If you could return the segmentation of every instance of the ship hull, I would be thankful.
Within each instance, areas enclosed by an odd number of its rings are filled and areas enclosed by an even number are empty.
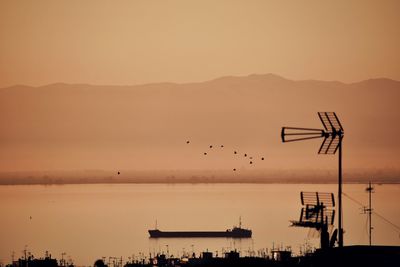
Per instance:
[[[149,234],[150,234],[150,238],[222,238],[251,238],[252,233],[250,230],[234,231],[228,231],[230,230],[224,231],[168,231],[152,230],[148,230]]]

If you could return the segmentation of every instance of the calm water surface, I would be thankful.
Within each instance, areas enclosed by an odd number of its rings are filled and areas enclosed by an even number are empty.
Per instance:
[[[109,185],[24,186],[0,186],[0,261],[9,264],[13,250],[18,258],[26,245],[35,257],[42,257],[47,249],[55,258],[61,258],[61,253],[65,252],[79,265],[92,265],[97,258],[114,256],[123,258],[136,257],[142,252],[147,256],[151,253],[163,252],[180,256],[184,253],[196,253],[207,250],[221,254],[224,250],[239,249],[243,256],[253,251],[280,246],[291,246],[296,254],[305,243],[318,247],[318,241],[308,229],[291,227],[289,220],[298,219],[301,209],[299,191],[337,192],[337,185],[239,184],[177,184],[173,185],[159,184],[131,184]],[[239,240],[222,238],[216,239],[149,239],[147,229],[154,228],[156,219],[160,230],[224,230],[238,224],[240,215],[244,226],[253,230],[253,238]],[[344,197],[344,214],[345,244],[368,244],[367,218],[358,204]],[[395,224],[400,225],[400,185],[377,185],[373,198],[373,205],[376,211],[388,218]],[[400,236],[398,231],[378,217],[373,216],[373,240],[374,244],[400,245]],[[344,185],[344,192],[362,203],[367,203],[368,196],[365,192],[365,185]]]

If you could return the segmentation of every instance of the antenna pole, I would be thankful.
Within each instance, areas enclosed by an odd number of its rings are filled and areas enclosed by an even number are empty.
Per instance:
[[[339,156],[338,185],[338,243],[339,247],[343,247],[343,228],[342,224],[343,220],[342,207],[342,136],[339,136],[339,146],[338,148],[339,152]]]
[[[373,189],[374,189],[371,184],[371,181],[369,181],[368,187],[366,189],[369,195],[369,207],[365,210],[368,212],[369,226],[369,244],[371,247],[372,243],[372,228],[373,230],[372,223],[372,197]]]
[[[372,240],[371,236],[372,236],[372,222],[371,220],[372,218],[371,213],[372,215],[371,202],[371,192],[372,194],[371,190],[369,190],[369,240],[369,244],[371,247]],[[371,187],[371,182],[369,182],[369,186],[368,188],[370,189]]]

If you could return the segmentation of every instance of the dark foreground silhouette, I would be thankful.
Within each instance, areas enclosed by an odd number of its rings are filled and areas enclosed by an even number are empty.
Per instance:
[[[341,248],[337,247],[336,248],[320,249],[308,254],[301,256],[292,256],[291,251],[285,250],[272,250],[270,254],[266,255],[249,257],[240,257],[240,253],[236,251],[231,251],[226,253],[221,257],[215,256],[210,252],[203,252],[198,258],[194,254],[190,257],[184,257],[178,258],[172,256],[168,257],[164,254],[159,254],[149,259],[141,259],[124,263],[122,259],[114,258],[106,264],[102,259],[96,260],[93,267],[147,267],[151,266],[168,267],[180,266],[195,267],[243,266],[256,267],[280,266],[285,267],[297,266],[304,267],[314,267],[353,266],[359,266],[368,267],[377,266],[381,267],[400,266],[400,246],[346,246]],[[33,257],[23,258],[5,266],[9,267],[74,267],[73,262],[68,263],[63,260],[58,261],[47,256],[45,258],[35,259]]]

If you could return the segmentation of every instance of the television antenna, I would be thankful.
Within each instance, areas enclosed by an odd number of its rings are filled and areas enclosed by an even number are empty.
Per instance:
[[[366,191],[369,195],[369,204],[368,208],[364,207],[363,212],[364,210],[364,213],[368,214],[369,232],[369,244],[371,247],[372,243],[372,229],[373,231],[372,222],[372,211],[373,213],[372,204],[372,193],[374,193],[374,188],[371,183],[371,181],[369,181],[368,187],[365,189]]]
[[[319,138],[324,138],[317,154],[328,154],[333,155],[338,151],[339,156],[338,177],[338,243],[339,247],[343,247],[343,229],[342,224],[343,220],[342,207],[342,140],[344,136],[344,130],[335,112],[318,112],[318,115],[325,129],[304,128],[290,127],[282,127],[281,136],[283,142],[289,142],[300,141]]]
[[[308,228],[315,229],[320,232],[320,243],[322,249],[330,247],[334,247],[333,246],[336,240],[337,230],[333,234],[331,239],[329,236],[328,227],[334,224],[335,210],[334,211],[335,202],[333,193],[305,192],[301,192],[301,203],[303,206],[300,213],[300,219],[297,221],[291,220],[292,226],[300,227],[304,227]]]

